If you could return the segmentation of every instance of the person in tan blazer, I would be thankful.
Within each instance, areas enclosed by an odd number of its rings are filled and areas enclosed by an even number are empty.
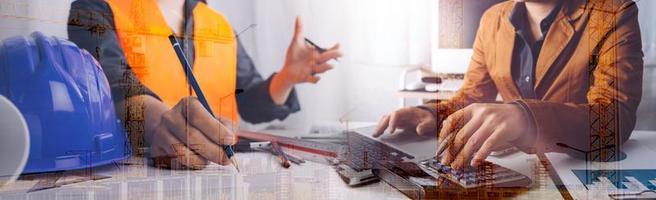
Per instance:
[[[464,84],[453,98],[446,101],[433,101],[417,107],[403,108],[383,117],[380,121],[375,136],[381,136],[387,128],[391,134],[397,129],[413,130],[420,135],[437,135],[441,141],[449,134],[455,135],[440,161],[457,169],[467,165],[477,166],[494,150],[509,144],[529,153],[564,152],[573,155],[580,154],[562,146],[567,146],[585,151],[613,143],[602,157],[614,152],[630,137],[635,125],[637,108],[640,102],[642,87],[643,57],[637,5],[631,0],[514,0],[500,3],[487,10],[481,19],[473,49],[474,53],[465,76]],[[494,102],[498,93],[503,99],[502,103]]]

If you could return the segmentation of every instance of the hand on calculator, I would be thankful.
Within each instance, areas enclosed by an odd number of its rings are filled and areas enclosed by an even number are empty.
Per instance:
[[[531,179],[522,174],[517,172],[490,162],[484,161],[477,167],[468,166],[461,169],[455,169],[439,162],[437,157],[419,162],[417,166],[425,172],[438,180],[442,178],[450,181],[464,188],[474,188],[483,186],[500,187],[528,187],[531,183]]]
[[[535,131],[532,127],[532,122],[519,105],[490,103],[486,104],[475,103],[455,112],[443,121],[438,122],[431,112],[415,107],[403,108],[382,117],[373,136],[378,138],[387,130],[393,135],[396,129],[413,130],[419,135],[429,135],[437,133],[437,123],[442,123],[438,136],[440,141],[451,140],[446,144],[444,153],[436,155],[442,158],[441,163],[445,164],[457,169],[469,166],[479,166],[492,151],[499,150],[508,144],[530,146],[535,142]]]
[[[535,134],[530,127],[531,123],[519,105],[509,104],[473,104],[450,115],[444,122],[439,135],[440,141],[450,138],[443,155],[436,155],[441,157],[440,163],[448,165],[455,169],[461,169],[470,165],[475,167],[481,165],[491,152],[500,148],[509,143],[519,145],[531,145],[535,140]],[[455,134],[449,138],[450,134]]]

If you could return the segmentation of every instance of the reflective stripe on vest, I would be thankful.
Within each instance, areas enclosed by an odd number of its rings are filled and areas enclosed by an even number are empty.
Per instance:
[[[112,10],[118,38],[123,49],[128,63],[132,70],[141,82],[159,96],[166,105],[173,107],[183,98],[193,93],[185,79],[185,74],[181,64],[173,49],[168,37],[173,33],[163,16],[155,0],[106,0]],[[224,16],[203,3],[198,3],[193,10],[194,29],[195,61],[193,65],[193,71],[213,111],[220,116],[237,122],[238,114],[235,96],[237,45],[232,27]]]

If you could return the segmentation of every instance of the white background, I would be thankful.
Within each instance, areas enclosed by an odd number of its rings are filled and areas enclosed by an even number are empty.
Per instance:
[[[302,85],[297,87],[300,97],[303,110],[284,122],[286,124],[307,125],[320,122],[337,120],[349,111],[356,109],[344,118],[354,120],[375,121],[381,115],[397,108],[399,101],[394,92],[397,88],[399,74],[405,68],[428,64],[430,59],[430,22],[430,5],[434,0],[332,0],[328,1],[310,0],[210,0],[210,6],[226,14],[237,31],[257,23],[257,27],[242,34],[240,38],[262,73],[265,77],[280,69],[283,62],[284,54],[292,34],[294,17],[298,14],[304,18],[306,35],[320,45],[328,47],[334,43],[340,42],[346,55],[340,63],[336,63],[336,69],[322,76],[322,81],[316,85]],[[0,39],[15,35],[24,35],[35,31],[66,38],[66,21],[71,0],[0,0]],[[653,12],[656,8],[656,0],[643,0],[639,2],[646,65],[656,65],[656,29]],[[639,129],[656,129],[653,124],[656,119],[655,91],[656,70],[651,67],[645,71],[646,81],[645,87],[646,93],[639,112]]]

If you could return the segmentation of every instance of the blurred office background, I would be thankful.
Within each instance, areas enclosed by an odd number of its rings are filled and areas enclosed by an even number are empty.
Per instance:
[[[382,115],[399,108],[399,99],[396,93],[399,87],[399,76],[404,69],[431,64],[431,42],[432,26],[431,15],[435,10],[435,0],[414,0],[410,1],[388,0],[334,0],[328,1],[306,0],[208,0],[210,5],[216,9],[225,13],[232,23],[237,32],[257,23],[255,28],[244,32],[240,38],[264,76],[268,76],[282,67],[285,52],[292,35],[294,18],[297,14],[304,18],[306,36],[320,45],[327,47],[337,42],[341,43],[345,56],[336,66],[334,70],[322,75],[322,81],[315,86],[303,85],[298,87],[303,110],[283,122],[274,122],[290,126],[307,125],[340,119],[358,121],[376,121]],[[0,39],[15,35],[24,35],[36,30],[66,38],[66,21],[71,0],[0,0]],[[656,130],[656,24],[653,19],[655,15],[647,11],[656,10],[656,1],[644,0],[638,2],[645,55],[644,97],[639,110],[637,129],[646,130]]]

